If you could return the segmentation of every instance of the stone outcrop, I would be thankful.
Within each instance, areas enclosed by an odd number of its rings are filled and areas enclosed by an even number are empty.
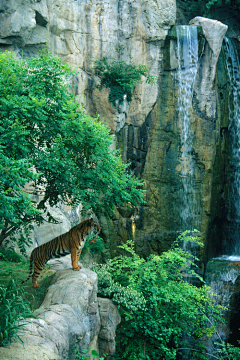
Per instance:
[[[53,350],[49,350],[43,349],[38,346],[30,345],[26,345],[18,344],[14,343],[9,347],[0,347],[0,358],[3,360],[57,360],[61,360],[61,359]]]
[[[206,116],[210,119],[215,119],[217,110],[217,92],[214,85],[216,76],[216,72],[217,64],[222,45],[223,40],[228,28],[226,25],[218,21],[204,18],[200,17],[196,17],[188,24],[201,26],[206,42],[201,50],[201,55],[199,61],[199,69],[195,87],[196,97],[198,104],[199,110]]]
[[[98,337],[99,350],[100,354],[114,354],[115,350],[115,334],[117,325],[120,323],[121,319],[117,307],[108,299],[102,298],[98,298],[99,312],[101,321],[101,325]]]
[[[206,267],[206,276],[205,274],[206,284],[210,287],[217,304],[219,304],[224,307],[222,311],[224,322],[218,324],[216,333],[210,338],[205,340],[208,350],[210,353],[214,347],[214,343],[218,343],[227,340],[233,344],[238,345],[237,339],[239,339],[239,321],[240,317],[239,310],[240,278],[240,258],[235,256],[223,256],[209,261]]]
[[[115,351],[115,331],[116,327],[120,321],[120,316],[116,306],[109,299],[97,299],[97,274],[87,269],[83,269],[77,272],[69,270],[59,270],[55,275],[44,300],[39,309],[35,311],[36,318],[30,319],[28,323],[24,326],[24,333],[19,334],[20,338],[24,341],[24,348],[19,342],[11,344],[10,348],[0,348],[0,356],[1,360],[19,359],[21,354],[21,359],[56,360],[64,360],[70,357],[72,347],[75,342],[79,350],[91,348],[101,352],[99,354],[108,353],[110,357]],[[32,358],[28,357],[31,350]]]

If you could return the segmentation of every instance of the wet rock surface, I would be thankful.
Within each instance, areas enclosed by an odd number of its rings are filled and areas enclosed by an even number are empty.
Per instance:
[[[227,340],[233,344],[238,345],[237,339],[239,339],[240,304],[240,257],[228,256],[224,256],[213,259],[207,263],[205,274],[205,280],[207,285],[211,287],[211,291],[216,302],[226,308],[221,312],[225,321],[217,326],[217,332],[210,338],[206,342],[209,353],[214,349],[214,342],[218,343]]]

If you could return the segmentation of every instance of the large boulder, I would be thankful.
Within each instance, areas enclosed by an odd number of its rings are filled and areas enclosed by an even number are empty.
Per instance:
[[[44,349],[38,346],[30,345],[15,344],[8,347],[0,347],[0,359],[3,360],[60,360],[60,357],[51,349]]]
[[[97,274],[87,269],[82,269],[78,271],[69,270],[59,270],[55,275],[44,300],[39,309],[35,311],[36,318],[30,319],[24,327],[24,332],[18,334],[24,343],[24,348],[19,340],[15,340],[8,348],[0,348],[0,358],[3,360],[20,359],[30,360],[29,353],[33,354],[31,360],[37,359],[40,360],[66,360],[70,356],[73,345],[76,344],[79,350],[88,349],[90,348],[103,351],[111,356],[115,350],[115,329],[120,320],[120,316],[116,307],[109,299],[104,299],[105,307],[102,311],[101,299],[98,307],[97,290]],[[98,345],[98,336],[101,328],[105,329],[106,333],[111,335],[104,335],[108,342],[112,346],[104,346],[102,343],[103,336],[101,336],[100,341],[101,346]],[[99,313],[99,305],[101,313],[108,309],[107,315],[108,325],[105,317],[102,325]]]
[[[199,110],[204,114],[210,119],[216,118],[217,106],[217,93],[216,89],[214,85],[215,81],[217,64],[222,45],[223,40],[228,28],[228,26],[218,21],[201,17],[196,17],[190,21],[189,25],[193,25],[202,26],[203,34],[206,40],[206,43],[203,49],[201,49],[202,52],[199,61],[199,68],[195,86],[196,96],[198,103]]]

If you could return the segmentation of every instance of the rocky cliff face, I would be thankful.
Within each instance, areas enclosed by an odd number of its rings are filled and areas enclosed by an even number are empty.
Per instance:
[[[145,255],[154,252],[158,253],[169,248],[178,231],[184,229],[180,212],[183,201],[184,186],[182,169],[181,118],[179,110],[179,81],[177,55],[177,38],[170,29],[176,22],[176,0],[92,0],[58,0],[0,0],[1,32],[0,46],[4,50],[15,51],[18,55],[33,56],[45,45],[54,53],[62,57],[64,61],[80,71],[74,80],[76,93],[88,112],[93,116],[100,115],[100,121],[106,122],[115,137],[114,144],[120,148],[125,162],[131,162],[131,170],[145,181],[146,203],[135,212],[120,208],[113,220],[99,219],[106,236],[108,255],[113,256],[117,251],[117,245],[128,238],[134,238],[139,252]],[[226,105],[222,101],[218,86],[217,67],[224,72],[224,64],[218,61],[222,41],[228,27],[218,22],[195,18],[191,23],[201,27],[199,41],[198,62],[192,102],[191,135],[192,139],[191,158],[194,170],[190,180],[195,194],[184,193],[186,198],[193,196],[195,204],[194,210],[197,215],[197,227],[210,252],[214,255],[213,236],[213,225],[216,221],[216,212],[220,211],[220,204],[226,202],[226,188],[221,172],[224,168],[225,144],[224,130],[227,125]],[[108,102],[108,90],[99,91],[93,84],[99,80],[93,73],[93,63],[104,56],[111,58],[116,57],[115,47],[120,44],[125,46],[125,55],[121,58],[127,62],[128,55],[132,56],[134,63],[147,65],[151,74],[158,77],[158,84],[154,86],[143,83],[135,89],[132,103],[116,109]]]
[[[161,58],[161,47],[169,29],[174,24],[176,8],[175,0],[126,1],[118,0],[96,1],[78,0],[58,1],[48,0],[8,1],[2,0],[0,5],[1,17],[1,47],[21,53],[22,49],[25,56],[35,55],[37,50],[47,44],[51,51],[59,55],[73,67],[79,69],[79,74],[75,80],[78,86],[76,90],[87,109],[94,117],[98,114],[107,122],[114,132],[117,121],[115,111],[108,102],[106,93],[101,93],[92,86],[95,79],[92,70],[95,61],[103,56],[109,57],[116,57],[115,48],[120,43],[126,47],[126,59],[130,54],[133,58],[134,62],[148,65],[152,74],[158,75]],[[137,89],[136,95],[130,110],[130,116],[135,118],[132,121],[142,124],[156,101],[158,93],[157,88],[153,89],[149,85],[145,84]]]

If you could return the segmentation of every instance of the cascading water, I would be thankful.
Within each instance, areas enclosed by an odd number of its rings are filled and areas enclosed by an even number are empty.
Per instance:
[[[240,255],[240,240],[239,242],[240,234],[240,65],[236,47],[234,43],[231,39],[225,38],[223,44],[226,62],[226,66],[230,82],[229,91],[229,128],[228,126],[229,134],[230,151],[229,168],[229,192],[228,213],[227,218],[228,222],[224,230],[224,253],[230,255]]]
[[[192,102],[193,98],[194,85],[198,68],[198,46],[197,27],[193,26],[177,26],[177,46],[178,68],[179,94],[178,106],[179,114],[179,125],[181,140],[181,154],[179,159],[182,188],[182,205],[180,211],[180,215],[182,222],[182,230],[191,230],[200,228],[200,212],[201,208],[195,175],[196,173],[196,154],[194,150],[194,129],[193,106]],[[230,142],[232,145],[231,152],[230,175],[231,186],[230,187],[228,223],[230,226],[226,232],[226,242],[229,242],[229,231],[231,234],[230,244],[233,238],[236,239],[236,233],[233,229],[238,228],[237,234],[240,236],[240,123],[240,70],[238,58],[236,52],[232,43],[226,39],[224,43],[229,78],[231,83],[229,109],[230,116],[229,120]],[[218,259],[213,259],[207,264],[206,275],[206,282],[211,288],[213,293],[219,293],[219,302],[227,308],[236,291],[239,281],[239,269],[236,260],[240,260],[239,258],[225,256]],[[226,311],[224,315],[226,319],[226,324],[218,326],[216,334],[207,342],[208,354],[215,350],[215,342],[220,342],[227,339],[230,333],[230,312]],[[240,255],[240,240],[238,248],[234,239],[234,250],[224,253],[230,255]],[[187,248],[192,252],[195,248]],[[186,244],[182,244],[186,250]],[[188,277],[187,281],[192,281]]]
[[[240,314],[238,308],[236,312],[235,298],[239,296],[239,277],[240,273],[239,269],[240,253],[240,66],[237,51],[234,42],[230,39],[224,37],[223,48],[225,56],[226,67],[229,79],[229,124],[228,128],[229,132],[229,149],[230,153],[229,160],[229,185],[228,208],[227,218],[224,222],[222,229],[223,243],[222,254],[223,255],[208,262],[206,269],[205,280],[213,292],[218,294],[217,300],[226,309],[223,313],[226,323],[218,326],[217,332],[224,341],[227,339],[235,343],[235,338],[239,339],[239,326],[238,326]],[[208,351],[214,348],[214,341],[219,342],[219,338],[213,336],[211,340],[209,338]]]
[[[193,90],[197,72],[198,56],[198,41],[197,26],[177,26],[177,46],[178,68],[179,94],[178,106],[179,112],[179,118],[181,142],[180,171],[182,186],[182,206],[180,210],[180,215],[182,222],[182,230],[192,230],[197,227],[197,204],[196,193],[194,183],[194,170],[195,166],[193,145],[194,133],[193,135],[192,124],[193,119],[192,112],[192,108]]]

